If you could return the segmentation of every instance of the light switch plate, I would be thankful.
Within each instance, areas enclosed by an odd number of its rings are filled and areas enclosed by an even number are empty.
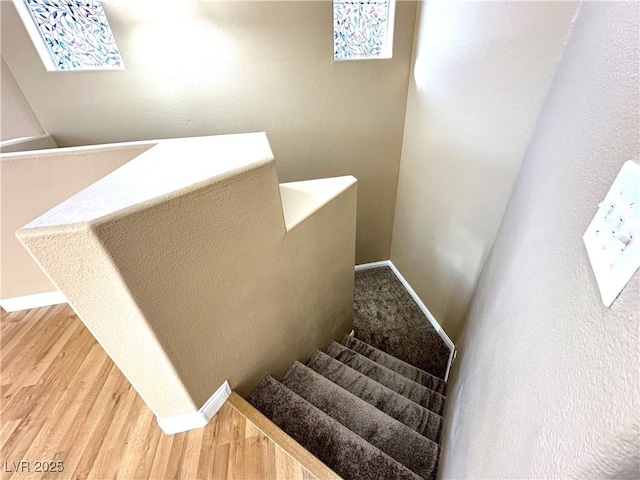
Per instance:
[[[586,248],[597,282],[604,305],[610,306],[640,266],[640,167],[632,160],[626,161],[605,198],[598,206],[598,210],[583,237]]]

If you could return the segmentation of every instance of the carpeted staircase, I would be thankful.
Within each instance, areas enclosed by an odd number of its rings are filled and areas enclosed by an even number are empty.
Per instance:
[[[346,336],[340,344],[333,342],[325,353],[317,351],[306,364],[295,362],[279,382],[270,376],[265,377],[249,396],[248,401],[344,479],[435,479],[440,451],[439,440],[442,427],[446,384],[441,378],[409,364],[351,336]]]

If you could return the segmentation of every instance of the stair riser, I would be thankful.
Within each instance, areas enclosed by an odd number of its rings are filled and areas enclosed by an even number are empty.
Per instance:
[[[436,443],[428,439],[355,396],[308,367],[296,361],[286,373],[281,383],[358,435],[423,478],[431,478],[435,476],[440,447]]]
[[[432,390],[444,395],[446,390],[446,383],[442,379],[421,370],[365,343],[352,336],[346,335],[341,342],[341,344],[360,354],[401,375]]]
[[[442,417],[349,367],[323,352],[316,352],[306,365],[331,381],[417,432],[435,442],[439,441],[443,421]]]
[[[414,382],[409,381],[404,377],[388,369],[377,364],[371,360],[341,345],[333,342],[326,353],[334,358],[350,367],[424,407],[439,415],[443,414],[445,406],[445,397],[442,395]]]
[[[419,480],[420,477],[373,446],[272,378],[268,376],[254,389],[247,400],[314,455],[346,480],[357,480],[365,478],[380,478],[404,480]]]

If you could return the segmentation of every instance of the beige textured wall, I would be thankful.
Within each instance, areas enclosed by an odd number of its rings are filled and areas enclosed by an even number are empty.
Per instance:
[[[441,478],[556,478],[637,479],[640,472],[640,330],[640,280],[637,273],[610,308],[603,307],[581,237],[623,163],[640,153],[639,59],[640,53],[640,24],[638,3],[583,2],[522,167],[503,222],[474,297],[450,382],[440,469]]]
[[[2,56],[0,64],[0,140],[2,141],[41,134],[45,132],[30,106],[11,71],[5,61],[4,56]]]
[[[409,88],[391,255],[392,260],[452,339],[456,341],[481,269],[493,242],[518,171],[577,9],[577,2],[425,2],[420,5],[416,30],[413,64]]]
[[[15,237],[15,233],[18,229],[72,195],[93,183],[149,148],[153,143],[140,143],[135,144],[103,146],[96,148],[78,147],[62,149],[44,154],[31,152],[6,154],[0,155],[0,259],[0,299],[4,299],[40,293],[56,291],[55,287],[46,276]]]
[[[122,72],[46,73],[10,2],[2,1],[2,51],[43,126],[61,146],[257,131],[266,131],[278,156],[277,169],[282,182],[346,175],[359,178],[357,263],[389,259],[415,13],[415,2],[398,2],[393,60],[334,62],[332,56],[332,5],[331,1],[273,2],[222,1],[156,2],[152,10],[141,2],[109,2],[104,5],[128,69]]]
[[[20,230],[20,239],[62,290],[76,312],[157,416],[164,419],[196,412],[226,379],[234,389],[245,395],[265,374],[281,375],[294,359],[303,360],[352,329],[356,199],[356,181],[352,176],[315,182],[311,185],[290,185],[283,205],[274,162],[266,137],[259,135],[164,141]]]

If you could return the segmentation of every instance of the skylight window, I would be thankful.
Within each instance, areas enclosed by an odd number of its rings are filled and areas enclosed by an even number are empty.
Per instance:
[[[124,63],[104,11],[102,2],[98,0],[13,0],[16,7],[47,70],[52,71],[85,70],[103,70],[124,69]]]
[[[392,57],[393,31],[395,7],[395,0],[348,1],[334,0],[333,5],[334,29],[334,60],[383,59]]]

